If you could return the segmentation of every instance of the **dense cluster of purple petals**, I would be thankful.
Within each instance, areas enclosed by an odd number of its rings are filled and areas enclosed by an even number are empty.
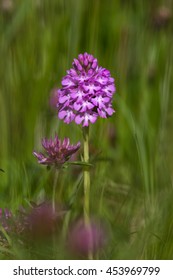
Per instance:
[[[46,152],[45,154],[41,153],[38,153],[34,151],[33,153],[36,157],[37,158],[39,163],[45,165],[49,165],[47,166],[53,165],[58,168],[59,167],[61,167],[65,162],[69,160],[72,155],[80,148],[80,142],[79,142],[75,145],[70,145],[70,141],[69,138],[65,138],[61,143],[61,141],[56,134],[54,139],[51,138],[49,139],[44,138],[42,141],[42,145]]]
[[[73,121],[77,124],[81,124],[84,126],[89,126],[90,123],[94,123],[98,117],[105,118],[112,115],[115,111],[112,107],[112,99],[115,92],[115,88],[114,79],[110,76],[110,71],[104,68],[98,66],[97,58],[96,60],[91,54],[86,53],[82,54],[79,54],[78,59],[74,59],[73,63],[73,67],[67,71],[67,75],[62,79],[62,88],[58,90],[58,101],[57,106],[59,111],[58,114],[59,119],[63,119],[65,123],[69,123]]]

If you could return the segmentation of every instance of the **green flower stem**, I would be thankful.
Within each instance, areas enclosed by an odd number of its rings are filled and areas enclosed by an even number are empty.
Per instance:
[[[88,166],[84,166],[84,221],[87,226],[90,224],[90,220],[89,216],[90,214],[89,205],[90,187],[90,173],[89,168]],[[89,127],[84,127],[83,130],[84,148],[84,158],[83,158],[85,163],[89,163]]]
[[[54,214],[56,210],[56,208],[55,210],[56,206],[56,189],[59,173],[60,172],[56,169],[55,168],[55,172],[53,186],[52,201],[52,207]]]
[[[84,166],[84,205],[84,221],[85,225],[89,230],[90,233],[90,166]],[[89,163],[89,127],[84,127],[83,130],[84,148],[84,155],[83,159],[85,163]],[[93,259],[92,253],[91,249],[88,253],[88,257],[89,259]]]

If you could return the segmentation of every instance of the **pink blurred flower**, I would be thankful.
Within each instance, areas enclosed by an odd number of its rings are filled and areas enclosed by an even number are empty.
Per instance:
[[[69,247],[72,252],[78,255],[87,256],[89,251],[92,251],[94,254],[104,246],[106,242],[106,237],[105,230],[99,223],[95,221],[91,221],[90,226],[86,226],[83,220],[81,219],[74,224],[69,231],[68,242]]]
[[[33,236],[32,237],[36,238],[45,237],[49,235],[53,232],[53,229],[55,221],[55,214],[53,213],[52,206],[46,203],[44,203],[42,204],[37,206],[33,208],[31,212],[28,216],[27,219],[28,227],[27,229],[29,234]]]
[[[23,220],[25,223],[25,231],[28,237],[32,240],[35,239],[33,240],[43,239],[51,236],[51,234],[55,231],[55,227],[57,228],[58,224],[59,224],[61,219],[65,212],[61,209],[57,207],[55,211],[54,211],[50,202],[44,201],[44,202],[38,205],[34,205],[31,211],[23,216]]]

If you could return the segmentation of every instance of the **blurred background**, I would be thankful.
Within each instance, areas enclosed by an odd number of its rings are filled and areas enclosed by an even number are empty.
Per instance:
[[[92,171],[91,192],[91,213],[104,221],[109,237],[108,245],[101,255],[102,259],[173,259],[173,146],[173,98],[171,94],[173,90],[173,0],[167,0],[69,0],[0,0],[0,169],[0,208],[6,207],[15,212],[20,205],[25,205],[29,201],[41,202],[45,197],[50,199],[52,191],[53,176],[43,167],[38,164],[32,153],[34,149],[41,150],[41,139],[58,133],[59,138],[70,137],[72,144],[82,140],[81,128],[74,124],[67,125],[58,119],[56,110],[50,106],[50,99],[54,89],[61,86],[61,79],[71,67],[73,58],[86,51],[97,58],[99,65],[109,69],[115,81],[117,91],[114,97],[114,106],[116,113],[108,120],[101,119],[91,126],[90,143],[91,158],[97,157],[97,161]],[[63,171],[58,180],[57,200],[70,208],[72,219],[82,211],[82,188],[79,183],[81,179],[81,171],[78,166]]]

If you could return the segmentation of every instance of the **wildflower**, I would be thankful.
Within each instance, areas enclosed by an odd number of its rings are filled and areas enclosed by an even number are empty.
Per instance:
[[[63,119],[64,122],[68,124],[73,121],[77,124],[81,124],[84,126],[89,126],[90,123],[95,123],[98,117],[105,118],[109,117],[115,112],[112,106],[112,101],[113,95],[115,91],[114,79],[110,76],[110,71],[104,68],[98,66],[97,58],[96,60],[91,54],[86,53],[82,54],[79,54],[78,59],[74,59],[73,63],[73,67],[67,71],[67,75],[62,79],[62,88],[58,90],[58,100],[57,107],[59,111],[58,114],[59,119]]]
[[[42,145],[46,152],[46,154],[34,152],[33,153],[36,157],[37,158],[39,163],[41,164],[50,166],[53,165],[57,168],[61,167],[65,162],[69,160],[72,155],[80,148],[80,142],[79,142],[75,145],[70,145],[70,140],[67,138],[64,139],[62,143],[60,139],[59,139],[57,135],[56,134],[54,139],[48,139],[44,138],[42,141]]]
[[[105,232],[104,230],[98,222],[92,221],[91,220],[90,226],[86,226],[83,220],[79,220],[74,224],[69,233],[69,238],[68,243],[71,250],[73,252],[76,254],[79,254],[83,256],[87,256],[90,250],[93,253],[95,253],[105,245],[106,238],[105,237]]]
[[[58,217],[57,211],[52,210],[52,206],[50,202],[44,201],[44,202],[38,205],[33,205],[32,211],[28,212],[30,213],[25,215],[25,230],[28,237],[32,239],[45,238],[50,236],[53,232],[55,228],[56,221],[60,218],[60,214]]]

